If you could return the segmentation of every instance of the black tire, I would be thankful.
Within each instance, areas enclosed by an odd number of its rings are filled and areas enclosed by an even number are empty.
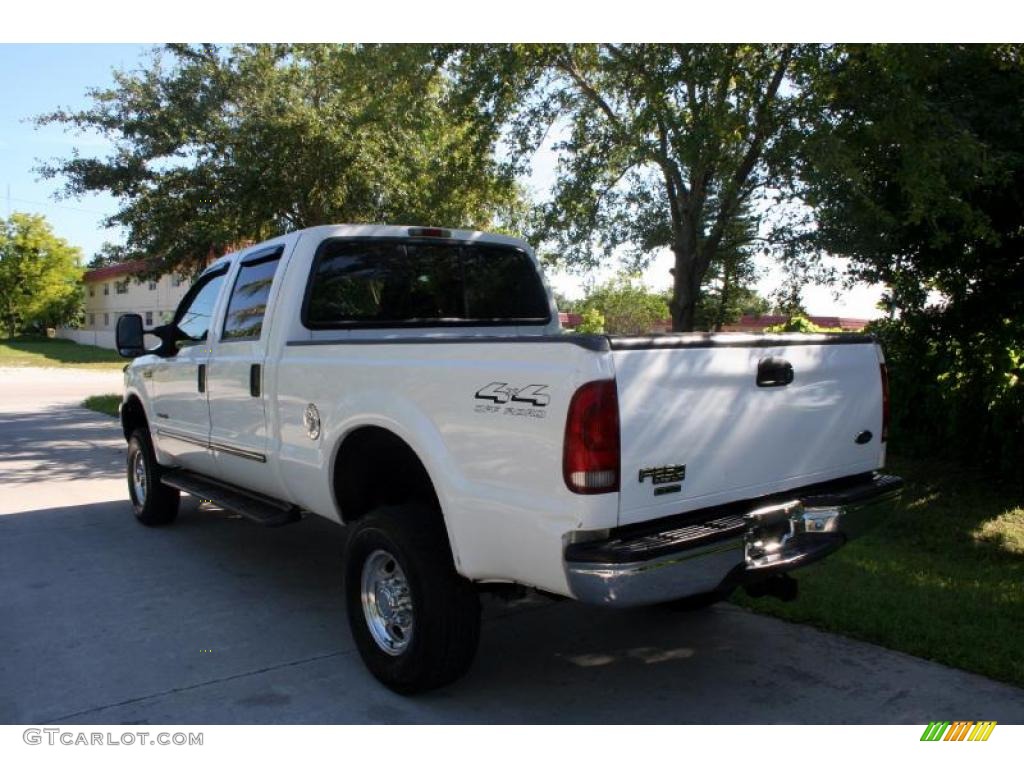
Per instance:
[[[160,480],[162,469],[157,462],[148,429],[138,428],[131,433],[128,445],[127,468],[127,479],[130,497],[136,519],[145,525],[152,526],[166,525],[174,521],[178,513],[180,494],[178,490],[162,484]],[[138,468],[145,480],[140,492],[137,488],[135,473]]]
[[[706,609],[729,598],[734,590],[730,589],[723,589],[692,595],[672,601],[659,604],[658,607],[677,612],[692,612]]]
[[[430,690],[452,683],[468,671],[478,647],[480,627],[480,601],[475,587],[455,571],[446,532],[437,515],[426,508],[410,505],[378,508],[352,524],[345,548],[344,574],[348,619],[358,649],[365,664],[380,682],[395,692],[408,695]],[[385,585],[383,611],[374,607],[382,593],[369,589],[371,607],[363,608],[364,567],[369,575],[378,572],[372,567],[375,562],[385,562],[381,573],[386,573],[388,556],[398,565],[389,572],[396,577],[397,591]],[[390,626],[396,633],[377,628],[378,636],[382,631],[393,643],[390,654],[372,632],[370,615],[382,616],[395,592],[399,593],[400,611],[390,614],[411,618],[408,634],[396,622]]]

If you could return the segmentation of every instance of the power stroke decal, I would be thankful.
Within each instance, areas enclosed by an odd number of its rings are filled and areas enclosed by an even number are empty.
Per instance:
[[[548,385],[531,384],[521,387],[510,386],[507,382],[492,382],[477,390],[474,396],[476,400],[488,402],[475,404],[475,413],[490,414],[499,414],[511,416],[535,418],[545,418],[547,414],[546,407],[549,403]]]

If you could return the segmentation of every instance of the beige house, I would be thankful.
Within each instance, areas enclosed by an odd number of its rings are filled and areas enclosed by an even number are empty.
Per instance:
[[[136,312],[142,316],[146,328],[168,322],[190,286],[190,280],[175,274],[168,274],[155,279],[139,280],[136,276],[145,269],[143,262],[127,262],[88,271],[83,276],[85,295],[84,321],[79,329],[59,328],[56,335],[81,343],[110,348],[115,348],[114,333],[118,316]]]

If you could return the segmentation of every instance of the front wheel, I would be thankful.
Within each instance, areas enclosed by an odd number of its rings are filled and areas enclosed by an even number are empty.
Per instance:
[[[164,525],[173,522],[178,513],[180,494],[178,490],[162,484],[159,480],[163,469],[157,464],[150,436],[148,430],[140,428],[133,431],[129,439],[127,462],[127,477],[130,497],[136,519],[148,526]]]
[[[459,679],[470,667],[478,645],[480,625],[480,602],[474,586],[456,573],[445,530],[430,510],[413,505],[379,508],[352,524],[345,551],[345,589],[348,617],[353,636],[363,661],[378,680],[397,693],[412,694],[440,687]]]

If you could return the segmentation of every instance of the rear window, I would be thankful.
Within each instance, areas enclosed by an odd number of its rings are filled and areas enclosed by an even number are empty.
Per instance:
[[[408,241],[357,241],[340,239],[326,241],[320,248],[313,270],[304,319],[308,327],[328,327],[353,324],[372,325],[515,324],[544,324],[550,320],[548,301],[538,271],[525,252],[506,246]]]

